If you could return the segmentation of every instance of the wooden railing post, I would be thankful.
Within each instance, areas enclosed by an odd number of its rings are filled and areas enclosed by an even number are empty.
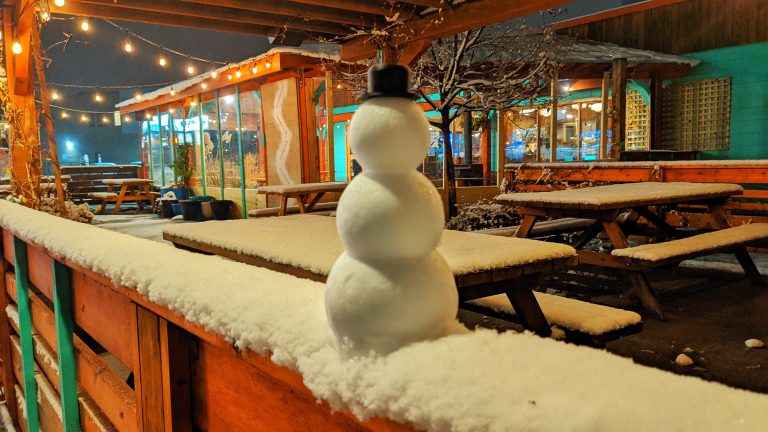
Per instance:
[[[76,373],[76,366],[73,341],[74,329],[72,280],[71,270],[65,265],[54,259],[52,260],[53,268],[53,296],[58,352],[58,363],[60,386],[60,395],[62,410],[62,420],[65,432],[74,431],[80,431],[80,425]]]
[[[3,391],[6,405],[13,420],[18,424],[17,410],[11,349],[10,330],[9,320],[6,310],[8,303],[6,280],[6,272],[7,264],[4,255],[2,236],[2,229],[0,229],[0,361],[2,361],[2,375]]]
[[[35,380],[35,365],[29,293],[29,277],[27,246],[24,241],[14,236],[14,262],[17,292],[17,301],[19,320],[19,325],[24,394],[26,412],[27,432],[39,432],[39,415],[37,399],[37,384]]]
[[[158,316],[144,308],[137,305],[135,309],[136,331],[136,339],[134,380],[139,418],[139,430],[161,432],[165,430],[165,423],[163,410],[162,373],[159,325],[159,320]]]

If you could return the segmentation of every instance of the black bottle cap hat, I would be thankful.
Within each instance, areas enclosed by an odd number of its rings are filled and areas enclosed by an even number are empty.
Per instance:
[[[404,66],[396,64],[377,64],[370,67],[368,71],[368,91],[360,98],[364,101],[376,97],[401,97],[415,100],[418,96],[414,93],[409,91],[410,77],[410,72],[408,68]]]

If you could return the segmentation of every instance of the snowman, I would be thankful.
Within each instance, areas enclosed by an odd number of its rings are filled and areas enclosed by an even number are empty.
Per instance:
[[[325,302],[326,312],[343,354],[347,356],[366,355],[372,352],[386,354],[412,342],[437,338],[445,334],[457,313],[458,297],[453,275],[445,260],[436,250],[441,237],[444,221],[442,201],[434,186],[416,168],[423,160],[430,144],[429,126],[422,109],[414,102],[415,96],[409,90],[409,70],[401,65],[379,64],[368,70],[368,91],[361,106],[352,119],[349,130],[350,145],[364,171],[348,185],[339,202],[336,223],[345,251],[335,263],[328,277]]]

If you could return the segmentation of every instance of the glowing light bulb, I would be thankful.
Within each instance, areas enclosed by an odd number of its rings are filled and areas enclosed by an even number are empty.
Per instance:
[[[23,51],[21,44],[17,41],[14,41],[12,45],[12,52],[17,55],[22,53]]]
[[[258,66],[256,65],[254,65],[252,69],[252,73],[254,74],[258,73]]]
[[[207,88],[207,84],[205,83],[201,83],[201,87],[204,91]]]
[[[269,68],[270,70],[271,64],[268,60],[265,64],[265,66],[268,70]]]
[[[167,60],[164,56],[160,56],[158,62],[161,67],[166,67],[167,65]]]
[[[50,20],[50,14],[47,12],[42,12],[40,16],[41,20],[44,22],[46,22]]]
[[[90,24],[88,20],[86,19],[87,20],[83,20],[80,25],[81,30],[87,32],[90,30]]]
[[[146,114],[145,112],[145,119],[147,119],[147,120],[151,119],[151,115],[148,111]]]
[[[61,116],[62,119],[66,119],[69,118],[69,114],[65,111],[62,111]]]
[[[342,84],[337,84],[336,88],[338,89],[342,89]]]
[[[228,80],[232,80],[233,77],[231,73],[229,73],[228,75],[227,73],[227,78]]]
[[[174,96],[176,94],[175,90],[171,88],[170,93],[171,96]]]
[[[102,118],[102,123],[107,124],[105,123],[109,123],[109,121],[108,117],[104,116]]]
[[[124,122],[129,123],[131,119],[129,115],[125,115],[123,118]]]
[[[87,116],[84,113],[80,118],[81,122],[87,122],[89,120]]]
[[[242,71],[238,70],[235,72],[235,76],[238,78],[242,77],[241,76],[241,72]]]
[[[197,102],[193,101],[191,103],[190,101],[190,106],[192,106],[193,107],[197,105]]]
[[[58,7],[63,7],[65,4],[65,0],[54,0],[54,4]]]
[[[214,69],[211,73],[211,78],[216,78],[218,76],[218,72],[215,70]]]
[[[137,100],[141,100],[142,99],[142,95],[140,93],[136,93],[135,97]]]
[[[51,95],[51,99],[55,101],[58,100],[59,100],[59,95],[55,90]]]
[[[94,98],[96,102],[102,102],[103,98],[100,93],[96,93]]]
[[[132,43],[130,39],[125,39],[123,43],[123,48],[126,53],[132,53],[134,49],[133,43]]]
[[[195,70],[193,66],[190,64],[189,64],[186,69],[187,73],[190,75],[194,74]]]

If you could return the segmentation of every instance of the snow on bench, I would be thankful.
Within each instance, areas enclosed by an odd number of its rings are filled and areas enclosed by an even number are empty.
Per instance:
[[[765,431],[768,420],[768,395],[735,389],[695,377],[678,375],[637,364],[632,360],[587,347],[567,344],[527,334],[478,329],[471,331],[456,324],[453,334],[438,340],[414,343],[385,356],[360,357],[351,362],[342,360],[325,314],[323,285],[217,257],[187,252],[162,244],[52,216],[0,200],[0,225],[53,253],[100,274],[184,316],[189,321],[229,340],[240,350],[252,350],[300,373],[307,388],[335,409],[349,409],[360,418],[381,417],[413,425],[416,429],[452,431],[590,431],[594,430],[681,431]],[[181,268],[200,271],[168,271]],[[253,245],[261,239],[251,238]]]
[[[117,199],[118,198],[118,194],[114,192],[89,192],[88,195],[89,197],[98,199],[107,200]]]
[[[278,216],[280,208],[278,207],[270,207],[268,208],[256,209],[248,211],[248,216],[254,218],[265,217]],[[338,202],[323,202],[315,205],[309,213],[330,212],[336,209]],[[285,208],[287,214],[297,214],[301,212],[297,206],[289,206]]]
[[[342,192],[346,187],[348,183],[340,182],[323,182],[319,183],[290,184],[286,185],[274,185],[260,186],[257,190],[258,193],[276,195],[302,193],[327,192]]]
[[[611,252],[613,256],[623,257],[654,265],[662,265],[683,260],[750,245],[768,240],[768,223],[755,223],[733,227],[676,240],[627,248],[615,249]]]
[[[590,219],[576,218],[562,218],[537,222],[531,232],[530,237],[540,237],[584,230],[592,225],[596,222]],[[514,237],[520,226],[493,228],[475,231],[475,233],[481,234],[510,237]]]
[[[535,292],[534,294],[548,322],[564,328],[595,336],[601,335],[641,323],[641,316],[634,312],[624,310],[539,292]],[[504,314],[515,315],[514,309],[505,295],[497,295],[470,301],[469,303]]]

